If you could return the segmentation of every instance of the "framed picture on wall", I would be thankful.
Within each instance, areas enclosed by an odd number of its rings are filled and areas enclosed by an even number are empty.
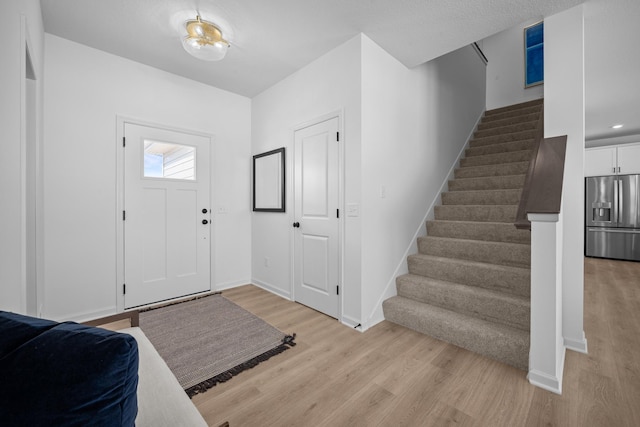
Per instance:
[[[544,22],[539,22],[529,26],[524,29],[524,59],[525,63],[524,70],[525,88],[543,84],[544,78],[544,52],[543,48],[544,44]]]
[[[258,212],[285,212],[285,147],[274,150],[253,156],[253,211]]]

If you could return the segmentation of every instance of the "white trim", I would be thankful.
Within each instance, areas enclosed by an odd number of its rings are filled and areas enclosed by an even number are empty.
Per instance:
[[[275,286],[265,282],[256,279],[252,279],[250,283],[265,290],[278,296],[291,301],[294,301],[292,295],[287,293],[281,289]]]
[[[227,282],[220,283],[215,285],[212,289],[212,291],[221,291],[236,288],[238,287],[252,284],[252,280],[250,279],[246,279],[244,280],[239,280]]]
[[[385,320],[382,308],[382,302],[387,299],[397,295],[395,285],[397,276],[408,273],[407,259],[410,254],[417,252],[417,238],[426,235],[426,222],[434,218],[435,207],[441,200],[441,194],[448,186],[448,181],[453,179],[455,170],[467,149],[477,127],[484,115],[483,111],[472,128],[467,138],[466,142],[461,149],[456,159],[451,166],[436,195],[429,207],[412,238],[397,267],[388,282],[372,311],[363,324],[363,331]]]
[[[532,385],[536,386],[559,395],[562,395],[562,383],[566,351],[562,347],[562,362],[559,367],[559,371],[557,376],[552,376],[546,373],[540,371],[532,370],[528,372],[527,378]]]
[[[527,219],[531,222],[558,222],[559,220],[559,214],[554,214],[532,213],[528,213],[527,215]]]
[[[587,340],[583,330],[583,339],[579,340],[570,339],[565,337],[564,340],[564,345],[567,349],[588,355],[588,351]]]
[[[345,286],[344,269],[344,224],[345,219],[344,198],[344,171],[345,143],[346,139],[344,129],[344,107],[340,108],[294,126],[291,130],[291,148],[292,154],[289,158],[289,181],[290,185],[289,190],[291,205],[289,212],[289,222],[292,223],[295,219],[295,136],[296,132],[311,126],[336,118],[338,119],[338,131],[340,135],[338,153],[338,169],[339,173],[338,182],[338,208],[342,214],[338,220],[338,273],[340,292],[338,300],[338,320],[343,322],[344,290]],[[292,228],[290,234],[290,297],[285,297],[295,302],[295,234]]]
[[[122,218],[122,212],[124,208],[124,150],[122,150],[122,141],[125,134],[125,125],[130,124],[149,127],[203,137],[209,139],[209,163],[210,167],[209,192],[209,210],[211,214],[210,221],[213,226],[209,228],[210,260],[210,272],[209,293],[214,289],[215,276],[215,225],[212,207],[217,205],[214,190],[214,158],[216,139],[215,135],[207,132],[173,126],[117,114],[116,119],[116,203],[115,217],[116,225],[116,276],[115,291],[116,313],[124,312],[124,296],[121,291],[122,285],[125,281],[124,272],[124,230]]]
[[[363,325],[357,326],[361,323],[356,319],[346,315],[343,315],[342,318],[341,323],[346,326],[348,326],[359,332],[365,332],[366,329],[364,329]]]

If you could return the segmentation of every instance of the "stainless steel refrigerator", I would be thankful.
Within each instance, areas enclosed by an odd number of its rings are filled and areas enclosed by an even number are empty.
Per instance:
[[[623,175],[617,176],[586,177],[586,223],[585,250],[586,256],[628,260],[640,261],[640,175]]]

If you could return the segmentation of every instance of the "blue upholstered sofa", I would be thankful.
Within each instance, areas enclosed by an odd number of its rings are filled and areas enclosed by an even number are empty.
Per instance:
[[[206,426],[206,423],[182,389],[174,376],[140,328],[132,327],[116,332],[71,322],[61,323],[0,311],[0,425],[9,426]]]

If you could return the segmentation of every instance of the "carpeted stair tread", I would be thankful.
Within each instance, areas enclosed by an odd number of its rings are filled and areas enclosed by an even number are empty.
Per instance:
[[[461,178],[469,178],[495,176],[516,175],[526,174],[529,167],[529,161],[523,161],[521,162],[517,162],[493,165],[469,166],[458,168],[454,171],[454,176],[456,179]]]
[[[512,123],[504,126],[489,127],[491,128],[480,130],[476,130],[474,133],[474,138],[480,138],[511,133],[514,133],[531,130],[535,130],[537,126],[537,120],[533,121]]]
[[[512,163],[517,162],[530,161],[532,154],[532,150],[520,150],[522,151],[517,151],[502,153],[491,154],[468,157],[460,160],[460,167],[467,167],[494,164]]]
[[[526,176],[525,174],[518,174],[514,175],[494,176],[485,177],[461,178],[448,181],[448,191],[454,191],[488,190],[509,189],[521,189],[523,188]]]
[[[527,130],[519,132],[508,133],[504,134],[488,136],[480,138],[475,138],[469,141],[469,146],[472,147],[482,146],[489,145],[531,139],[535,138],[538,131],[534,129],[532,130]]]
[[[528,298],[497,292],[482,288],[443,281],[422,276],[409,274],[405,274],[397,278],[396,282],[398,295],[400,296],[479,318],[484,320],[496,322],[515,328],[529,331],[530,325],[530,303]]]
[[[418,237],[418,249],[420,254],[474,261],[493,264],[526,268],[530,268],[530,261],[531,255],[530,244],[518,243],[495,242],[482,240],[475,240],[433,236]]]
[[[517,115],[500,118],[495,119],[495,115],[488,118],[494,117],[492,120],[485,117],[482,121],[478,126],[478,130],[485,130],[491,128],[497,127],[501,127],[512,124],[523,122],[537,121],[539,117],[540,111],[539,107],[532,112],[521,113]]]
[[[429,220],[426,225],[428,236],[439,237],[445,237],[474,240],[494,241],[512,243],[523,243],[530,244],[530,231],[526,230],[519,230],[514,227],[512,223],[496,222],[460,221],[436,220]]]
[[[505,143],[494,144],[474,147],[467,148],[465,151],[465,157],[469,157],[476,156],[516,151],[531,150],[534,148],[534,142],[533,138],[528,140],[516,141]]]
[[[488,110],[485,112],[485,116],[492,116],[508,112],[519,111],[525,110],[529,108],[536,108],[540,109],[543,103],[543,99],[536,99],[534,100],[528,101],[520,103]]]
[[[490,114],[486,114],[482,119],[481,123],[489,124],[495,121],[505,120],[513,118],[521,119],[521,117],[525,117],[530,114],[540,114],[541,110],[541,106],[532,106],[530,107],[522,108],[517,110],[513,110],[507,111],[500,113]]]
[[[526,297],[530,295],[530,269],[526,268],[501,265],[421,254],[413,254],[408,257],[408,269],[409,273],[462,284],[472,286],[476,286],[492,290]]]
[[[519,203],[522,191],[521,189],[498,189],[496,190],[476,190],[460,191],[446,192],[442,193],[442,205],[515,205]]]
[[[526,370],[528,366],[530,317],[531,235],[528,230],[518,230],[513,226],[539,128],[543,99],[487,111],[478,125],[446,191],[441,193],[441,204],[434,207],[434,219],[426,222],[427,236],[417,238],[418,253],[407,257],[408,273],[396,278],[397,296],[383,302],[385,319]]]
[[[464,348],[510,365],[523,370],[527,370],[529,353],[529,333],[525,331],[470,316],[402,297],[397,296],[384,301],[383,306],[384,315],[387,320]]]
[[[498,222],[504,222],[513,224],[515,220],[518,206],[516,205],[440,205],[434,207],[435,219],[439,220],[462,221],[475,221]]]

